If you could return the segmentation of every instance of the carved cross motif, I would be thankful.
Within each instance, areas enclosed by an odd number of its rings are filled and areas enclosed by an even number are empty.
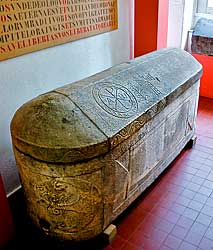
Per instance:
[[[135,114],[135,113],[138,109],[138,104],[136,99],[132,92],[128,90],[128,89],[120,85],[111,83],[109,82],[105,82],[97,84],[96,84],[93,90],[93,95],[98,105],[108,113],[111,114],[116,117],[122,118],[126,118],[130,117]]]

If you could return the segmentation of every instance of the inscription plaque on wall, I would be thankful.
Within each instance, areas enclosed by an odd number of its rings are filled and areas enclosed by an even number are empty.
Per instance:
[[[101,33],[113,30],[118,28],[117,5],[117,0],[0,0],[0,61],[6,59],[31,52],[56,45]]]

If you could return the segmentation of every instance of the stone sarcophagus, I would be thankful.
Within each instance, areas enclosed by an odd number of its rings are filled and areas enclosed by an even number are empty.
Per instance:
[[[198,20],[195,26],[193,31],[192,38],[191,49],[193,53],[201,54],[211,56],[213,56],[213,21],[212,19],[202,18]]]
[[[11,123],[11,132],[15,156],[26,198],[28,210],[34,224],[46,234],[62,240],[78,241],[93,238],[99,234],[152,183],[180,152],[193,136],[195,131],[195,122],[199,89],[199,81],[202,70],[201,66],[190,54],[178,49],[164,49],[114,67],[81,81],[60,88],[39,96],[25,104],[16,112]]]

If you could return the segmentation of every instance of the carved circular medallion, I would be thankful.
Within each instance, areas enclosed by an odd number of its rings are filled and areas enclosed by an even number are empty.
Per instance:
[[[136,99],[132,92],[126,88],[120,85],[115,84],[108,82],[105,82],[101,83],[97,83],[93,89],[93,95],[98,105],[107,112],[112,115],[116,117],[123,118],[128,118],[134,115],[135,113],[138,109],[138,104]]]

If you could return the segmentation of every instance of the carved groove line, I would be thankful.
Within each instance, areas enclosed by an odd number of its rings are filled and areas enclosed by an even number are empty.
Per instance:
[[[125,200],[127,198],[130,187],[131,180],[131,176],[129,170],[127,169],[126,168],[120,161],[116,160],[115,161],[125,172],[127,176],[127,185],[125,193]]]

